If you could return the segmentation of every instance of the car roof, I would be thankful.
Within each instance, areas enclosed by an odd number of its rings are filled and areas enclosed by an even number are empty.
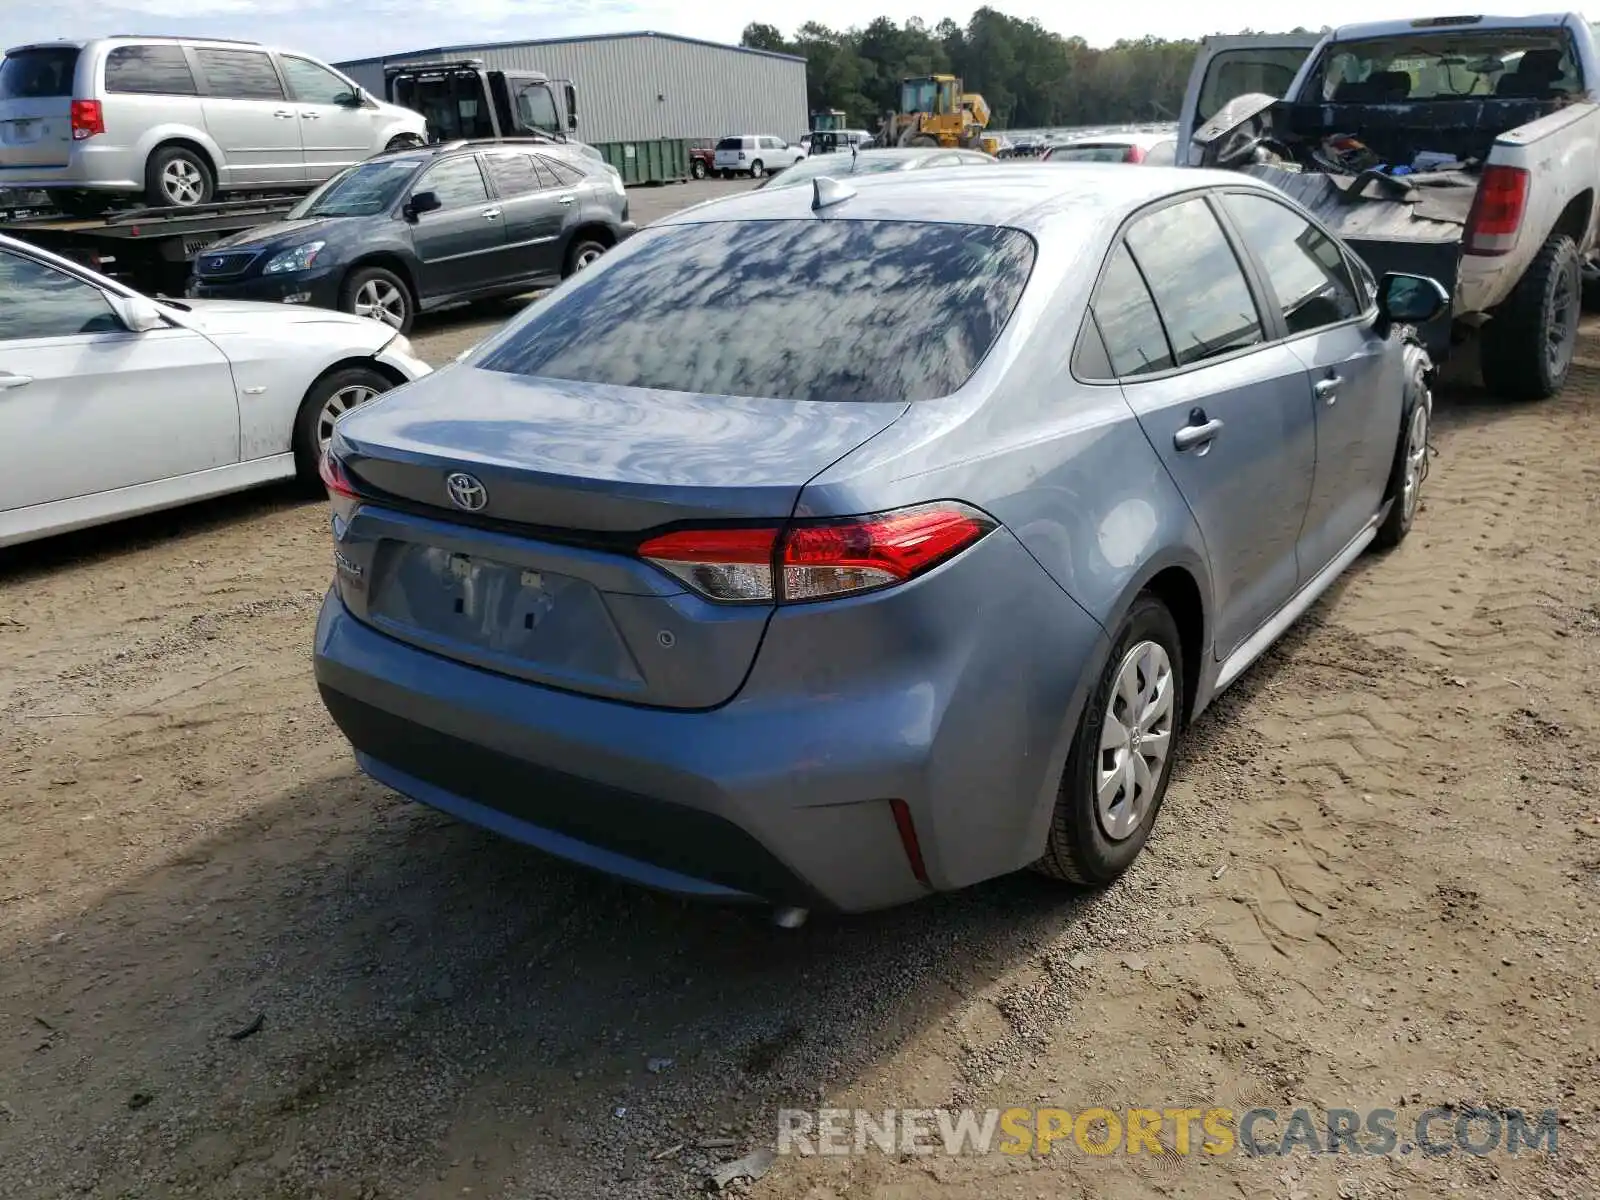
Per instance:
[[[854,194],[816,215],[841,219],[1012,226],[1034,233],[1067,220],[1079,223],[1116,219],[1152,201],[1201,188],[1224,186],[1247,188],[1282,197],[1282,193],[1242,173],[1188,168],[1149,167],[1134,171],[1121,164],[1074,164],[1070,170],[1044,163],[1005,161],[981,172],[958,167],[840,177],[840,184]],[[793,187],[754,190],[706,202],[656,220],[656,226],[724,221],[750,221],[811,218],[813,188]]]

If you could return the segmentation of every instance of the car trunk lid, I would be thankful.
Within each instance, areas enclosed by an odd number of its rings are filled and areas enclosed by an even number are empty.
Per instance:
[[[755,658],[771,604],[714,604],[637,556],[645,533],[683,522],[781,526],[808,479],[897,420],[906,404],[741,399],[521,377],[460,365],[448,368],[429,387],[396,393],[340,422],[335,449],[354,486],[370,499],[337,538],[339,588],[351,612],[391,635],[448,657],[567,690],[671,708],[711,708],[734,695]]]
[[[67,165],[72,145],[72,111],[73,81],[79,50],[69,46],[26,47],[9,51],[0,63],[0,185],[19,170],[31,167],[58,167]]]

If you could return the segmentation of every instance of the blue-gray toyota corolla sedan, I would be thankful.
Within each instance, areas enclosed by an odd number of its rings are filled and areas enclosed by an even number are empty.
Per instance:
[[[1446,303],[1434,281],[1395,274],[1381,280],[1284,195],[1237,173],[1022,165],[895,174],[735,196],[669,216],[559,287],[459,362],[341,418],[322,470],[332,500],[335,579],[316,628],[315,671],[324,701],[369,774],[412,798],[554,854],[662,889],[808,908],[869,910],[1031,866],[1083,885],[1110,882],[1150,836],[1183,728],[1365,550],[1406,536],[1426,472],[1431,366],[1411,332]]]

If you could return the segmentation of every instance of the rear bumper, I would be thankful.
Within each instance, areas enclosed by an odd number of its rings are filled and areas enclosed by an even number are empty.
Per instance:
[[[196,298],[242,300],[278,303],[293,303],[333,309],[338,307],[340,271],[332,269],[266,276],[257,276],[234,280],[210,279],[200,276],[192,276],[188,294]]]
[[[711,711],[653,709],[563,692],[478,669],[403,644],[358,621],[330,591],[315,632],[315,673],[323,699],[368,774],[419,801],[561,857],[655,888],[691,895],[849,911],[886,907],[1023,867],[1042,851],[1055,789],[1085,686],[1105,657],[1104,634],[1002,530],[963,558],[896,592],[778,611],[744,688],[732,702]],[[906,801],[929,880],[917,880],[896,826],[890,799]]]
[[[66,162],[47,165],[21,165],[0,163],[0,187],[49,190],[54,188],[114,192],[138,192],[143,190],[142,165],[132,151],[118,147],[98,147],[85,143],[72,146]]]

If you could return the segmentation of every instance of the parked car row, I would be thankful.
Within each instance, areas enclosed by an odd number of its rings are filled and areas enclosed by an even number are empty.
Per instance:
[[[1239,174],[1087,164],[842,172],[701,204],[659,221],[557,288],[457,362],[338,421],[323,463],[337,570],[315,632],[315,672],[323,699],[366,772],[405,795],[543,850],[659,889],[801,909],[874,909],[1030,866],[1078,884],[1103,885],[1128,868],[1151,833],[1182,731],[1366,550],[1396,546],[1413,526],[1427,469],[1432,367],[1414,332],[1447,302],[1434,280],[1397,273],[1378,279],[1316,219],[1273,187]]]

